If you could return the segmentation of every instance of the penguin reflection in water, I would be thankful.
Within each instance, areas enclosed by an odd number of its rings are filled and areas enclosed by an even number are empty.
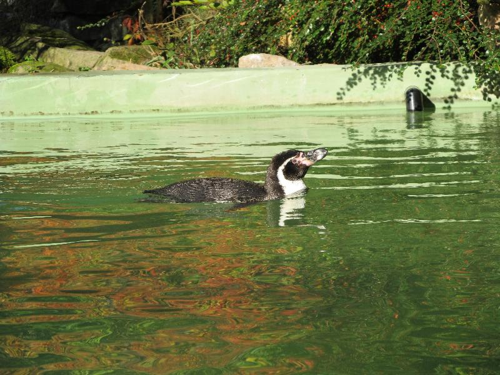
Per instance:
[[[288,150],[275,155],[272,159],[267,171],[266,179],[264,185],[258,184],[250,181],[228,178],[202,178],[183,181],[171,184],[161,188],[143,191],[144,193],[165,198],[173,202],[183,203],[198,202],[233,202],[245,204],[284,198],[305,190],[306,186],[302,180],[311,166],[324,158],[328,154],[326,149],[321,148],[309,151]]]

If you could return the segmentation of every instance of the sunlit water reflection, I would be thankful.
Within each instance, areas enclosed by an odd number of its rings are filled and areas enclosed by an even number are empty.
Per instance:
[[[334,114],[325,112],[117,121],[0,122],[0,368],[11,371],[55,373],[74,370],[107,370],[119,373],[375,373],[495,373],[500,366],[499,271],[500,126],[497,112],[468,112],[428,115],[420,124],[409,123],[405,113]],[[324,146],[331,153],[311,170],[305,179],[310,191],[295,197],[243,207],[226,204],[159,204],[139,202],[142,190],[189,178],[223,176],[262,181],[271,156],[288,148],[310,149]]]

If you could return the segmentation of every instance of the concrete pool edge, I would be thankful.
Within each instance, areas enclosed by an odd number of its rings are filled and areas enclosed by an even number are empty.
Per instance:
[[[217,69],[144,71],[90,72],[33,75],[0,75],[0,120],[13,120],[19,118],[82,116],[101,117],[172,115],[253,111],[271,111],[289,108],[313,109],[348,112],[371,108],[404,109],[404,91],[412,85],[422,89],[436,106],[436,111],[465,107],[489,109],[498,104],[498,99],[485,96],[482,90],[476,87],[476,76],[470,67],[457,63],[442,65],[431,63],[413,63],[409,64],[380,64],[355,67],[344,65],[327,65],[256,69]]]

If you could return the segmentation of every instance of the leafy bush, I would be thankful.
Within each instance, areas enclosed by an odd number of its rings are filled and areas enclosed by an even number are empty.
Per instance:
[[[334,2],[327,0],[304,1],[300,0],[235,0],[233,4],[222,10],[204,26],[196,41],[196,48],[204,52],[203,63],[210,66],[236,66],[238,58],[245,54],[258,52],[277,53],[301,63],[370,63],[411,61],[420,60],[444,62],[451,61],[488,61],[493,66],[499,55],[495,48],[498,37],[497,31],[482,29],[478,24],[477,13],[478,5],[475,0],[349,0]]]
[[[235,0],[233,4],[221,10],[202,28],[198,32],[198,36],[194,42],[194,46],[199,52],[202,65],[223,67],[237,65],[238,58],[243,55],[254,52],[278,53],[290,56],[280,44],[280,38],[290,30],[291,23],[288,16],[296,6],[295,1],[271,0],[267,1],[249,0]]]
[[[2,72],[6,71],[12,66],[16,63],[15,55],[8,49],[0,46],[0,72]]]

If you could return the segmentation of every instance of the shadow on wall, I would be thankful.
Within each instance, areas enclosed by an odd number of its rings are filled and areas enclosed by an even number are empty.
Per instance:
[[[347,80],[344,86],[337,93],[337,100],[342,101],[350,91],[364,81],[369,80],[373,90],[376,90],[385,87],[395,79],[402,81],[404,73],[408,69],[413,69],[416,77],[420,80],[422,76],[425,76],[425,84],[420,88],[429,101],[432,97],[431,92],[436,83],[437,76],[452,83],[449,95],[444,98],[438,98],[444,100],[445,105],[442,109],[451,109],[456,100],[460,98],[460,93],[466,85],[472,74],[476,77],[476,85],[479,86],[485,101],[492,102],[492,96],[500,98],[500,72],[489,69],[478,64],[466,65],[455,63],[445,65],[437,63],[423,63],[418,62],[414,63],[406,63],[345,68],[346,69],[352,69],[352,74]],[[402,101],[404,97],[404,91],[401,94]]]

